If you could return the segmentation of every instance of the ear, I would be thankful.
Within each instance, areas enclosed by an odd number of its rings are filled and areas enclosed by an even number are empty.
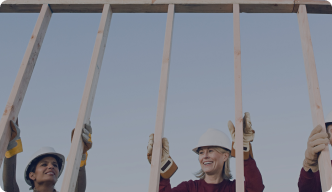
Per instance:
[[[226,161],[227,161],[229,157],[229,153],[223,153],[223,160]]]
[[[34,172],[30,172],[29,174],[29,178],[33,181],[35,181],[36,177]]]

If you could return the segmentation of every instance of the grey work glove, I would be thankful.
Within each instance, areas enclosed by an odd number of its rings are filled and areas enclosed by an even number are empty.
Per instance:
[[[318,167],[318,157],[321,151],[325,149],[326,145],[328,145],[329,141],[329,137],[328,134],[323,132],[323,128],[321,125],[317,125],[312,131],[309,137],[307,144],[307,148],[305,152],[305,158],[303,162],[303,167],[306,172],[308,172],[310,168],[313,172],[317,172],[319,168]]]
[[[21,141],[20,134],[20,130],[18,126],[18,120],[17,118],[16,123],[13,122],[15,121],[10,120],[11,136],[9,143],[7,147],[7,152],[6,150],[5,156],[6,158],[10,158],[15,155],[19,153],[23,152],[22,142]]]
[[[86,165],[86,162],[88,155],[87,151],[92,148],[92,142],[91,137],[92,131],[91,122],[90,120],[89,124],[84,124],[84,126],[82,130],[82,139],[84,144],[82,157],[80,165],[80,167],[84,167],[82,166]],[[72,140],[75,131],[75,127],[72,131],[71,138]]]

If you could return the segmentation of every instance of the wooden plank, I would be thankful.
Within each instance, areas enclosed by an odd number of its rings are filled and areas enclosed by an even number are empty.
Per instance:
[[[311,40],[310,31],[307,15],[306,9],[306,5],[300,5],[297,13],[300,32],[304,61],[307,79],[311,111],[313,123],[313,127],[320,125],[325,129],[325,124],[320,93],[315,62],[313,48]],[[319,164],[319,168],[322,191],[327,191],[331,188],[332,184],[332,173],[330,157],[329,150],[328,146],[326,146],[319,156],[318,162]]]
[[[75,128],[75,132],[73,138],[68,159],[62,186],[61,192],[70,192],[74,191],[76,185],[79,169],[81,159],[83,150],[83,142],[81,136],[82,132],[82,128],[84,124],[89,123],[90,118],[95,94],[98,82],[101,67],[108,36],[112,13],[111,8],[109,4],[105,4],[103,10],[100,23],[92,56],[84,90],[79,112]]]
[[[307,13],[313,13],[332,14],[332,8],[328,2],[323,0],[204,0],[206,1],[198,0],[97,0],[93,1],[87,0],[6,0],[0,8],[0,12],[13,13],[26,13],[39,12],[42,3],[49,3],[53,13],[101,13],[104,4],[111,4],[113,14],[114,13],[167,13],[168,4],[175,4],[175,12],[184,13],[232,13],[232,4],[241,4],[240,12],[253,13],[288,13],[297,12],[298,4],[307,4]]]
[[[52,13],[48,5],[44,4],[41,9],[34,29],[24,56],[12,89],[8,100],[2,117],[0,121],[0,165],[1,167],[8,144],[11,132],[9,124],[10,120],[16,121],[27,89],[40,51],[51,17]]]
[[[163,134],[164,128],[165,117],[167,96],[168,85],[169,71],[170,59],[172,38],[174,15],[174,4],[170,4],[168,7],[164,44],[163,56],[162,61],[160,82],[159,91],[157,110],[155,129],[154,136],[154,142],[152,156],[149,185],[149,192],[158,192],[159,190],[160,173],[161,163],[162,141]]]
[[[235,87],[235,133],[236,165],[236,192],[244,192],[244,173],[243,150],[243,123],[242,100],[242,89],[241,66],[241,55],[240,32],[240,8],[239,4],[233,4],[233,22],[234,44],[234,77],[235,83],[234,81]]]

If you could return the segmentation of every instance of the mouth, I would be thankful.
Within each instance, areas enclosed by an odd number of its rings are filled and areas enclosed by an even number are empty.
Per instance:
[[[55,173],[51,171],[52,172],[49,172],[45,173],[48,175],[52,175],[53,177],[55,174]]]
[[[205,165],[207,165],[212,164],[212,161],[208,161],[206,162],[202,163]]]

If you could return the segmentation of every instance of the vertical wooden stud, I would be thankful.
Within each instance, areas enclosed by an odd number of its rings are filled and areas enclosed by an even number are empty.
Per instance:
[[[61,192],[74,192],[76,184],[83,150],[83,142],[81,137],[82,131],[84,124],[89,123],[91,113],[95,94],[99,77],[101,67],[105,49],[112,15],[111,8],[109,4],[104,4],[103,10],[99,27],[93,52],[89,69],[85,86],[81,103],[77,121],[76,123],[75,130],[68,158],[68,162],[65,171]]]
[[[320,93],[315,62],[314,55],[309,26],[306,7],[305,5],[300,5],[297,13],[300,32],[304,61],[306,73],[309,95],[313,124],[313,128],[320,124],[325,130],[325,124]],[[329,149],[327,145],[321,153],[318,160],[319,166],[320,177],[322,189],[322,191],[327,191],[331,188],[332,184],[332,173]]]
[[[242,101],[242,91],[241,68],[241,55],[240,32],[240,9],[239,4],[233,4],[233,15],[234,49],[234,67],[235,89],[235,138],[236,160],[236,192],[244,192],[244,172],[243,151],[243,124]]]
[[[154,143],[152,155],[151,169],[150,173],[149,192],[158,192],[159,190],[160,173],[161,159],[162,145],[162,141],[164,126],[166,106],[167,96],[168,82],[169,72],[170,58],[172,37],[174,16],[174,4],[169,4],[168,9],[165,35],[163,55],[160,82],[156,120],[154,136]]]
[[[39,54],[52,14],[48,4],[43,4],[39,15],[37,21],[27,48],[20,67],[8,100],[2,117],[0,121],[0,165],[1,167],[9,141],[11,132],[9,123],[12,119],[14,122],[17,118],[26,92]]]

